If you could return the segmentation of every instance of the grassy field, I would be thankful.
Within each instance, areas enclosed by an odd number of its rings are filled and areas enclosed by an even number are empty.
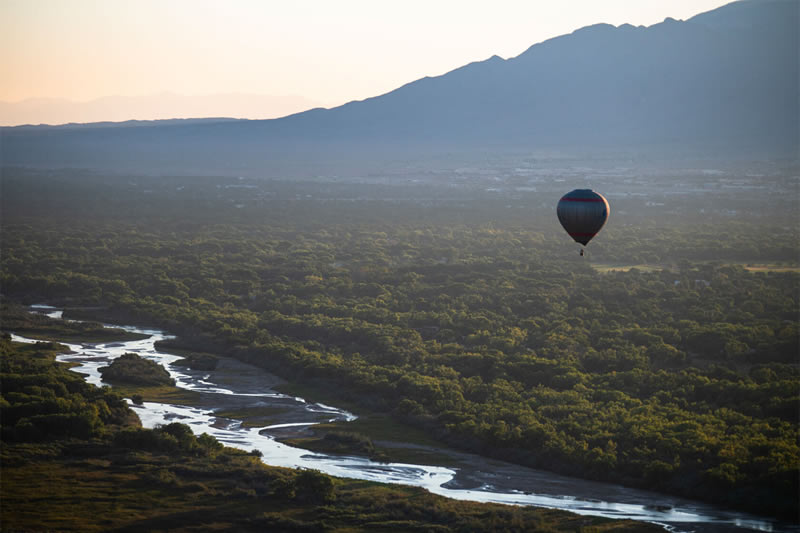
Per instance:
[[[125,384],[114,384],[112,389],[127,398],[132,398],[137,395],[141,397],[142,401],[174,404],[195,407],[203,406],[205,403],[203,399],[203,394],[189,390],[179,388],[172,385],[148,386]]]
[[[645,272],[651,272],[660,271],[666,269],[667,267],[660,265],[639,264],[631,265],[621,264],[623,265],[613,264],[606,264],[594,263],[590,265],[597,271],[601,273],[614,272],[626,272],[635,269]]]
[[[228,409],[216,410],[214,414],[220,417],[241,420],[243,427],[261,427],[281,422],[285,418],[282,418],[282,414],[287,412],[283,409],[272,407],[249,407],[238,409]]]
[[[800,272],[800,266],[798,265],[763,264],[741,264],[745,269],[752,272]]]
[[[623,264],[601,263],[591,263],[592,268],[601,273],[614,272],[627,272],[634,269],[644,272],[656,272],[664,270],[676,270],[675,265],[645,264]],[[755,262],[750,263],[746,262],[740,262],[736,263],[728,263],[731,265],[740,266],[751,272],[800,272],[800,265],[794,264],[759,263]]]

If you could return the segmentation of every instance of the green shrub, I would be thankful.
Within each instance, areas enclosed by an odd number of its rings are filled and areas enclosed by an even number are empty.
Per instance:
[[[113,361],[109,366],[98,369],[102,375],[104,380],[111,382],[126,383],[149,386],[168,385],[174,385],[174,381],[166,370],[160,365],[152,361],[143,358],[133,353],[126,353]]]

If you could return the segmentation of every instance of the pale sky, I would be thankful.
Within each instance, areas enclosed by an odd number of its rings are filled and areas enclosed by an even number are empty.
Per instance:
[[[301,97],[326,107],[381,94],[424,76],[436,76],[468,63],[493,56],[514,57],[536,43],[594,23],[653,25],[668,17],[685,19],[729,2],[717,0],[231,0],[0,0],[0,101],[12,102],[45,97],[84,101],[112,95],[141,96],[165,92],[196,96],[237,93],[256,95]]]

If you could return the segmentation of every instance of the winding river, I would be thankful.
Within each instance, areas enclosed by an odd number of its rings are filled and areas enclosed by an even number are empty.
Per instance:
[[[341,409],[276,392],[273,387],[282,382],[279,378],[253,366],[228,358],[221,359],[217,369],[210,371],[194,371],[172,364],[182,357],[160,352],[154,347],[156,342],[170,337],[162,331],[125,326],[112,326],[148,336],[144,339],[124,342],[71,344],[65,343],[71,351],[57,357],[61,361],[76,364],[73,370],[86,376],[88,383],[103,385],[98,369],[126,352],[131,352],[164,365],[179,387],[200,393],[202,399],[200,407],[147,402],[141,405],[131,404],[146,427],[178,421],[189,425],[195,434],[209,433],[228,446],[261,452],[265,464],[295,468],[311,468],[336,476],[423,487],[431,492],[456,499],[555,508],[580,514],[645,521],[662,525],[668,531],[684,532],[747,530],[781,532],[800,532],[798,525],[772,520],[677,497],[628,488],[618,485],[581,480],[463,453],[447,451],[465,466],[450,468],[438,466],[376,462],[362,457],[319,454],[280,443],[275,439],[320,422],[354,420],[356,415]],[[248,427],[239,420],[214,414],[248,408],[265,408],[275,412],[281,421],[264,427]],[[61,318],[61,310],[41,305],[32,309],[54,318]],[[13,334],[14,341],[37,342]]]

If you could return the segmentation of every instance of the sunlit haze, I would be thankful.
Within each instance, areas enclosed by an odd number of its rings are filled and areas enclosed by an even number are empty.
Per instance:
[[[64,100],[26,103],[30,113],[38,109],[39,115],[22,116],[8,104],[0,108],[0,125],[37,121],[55,123],[72,119],[62,113],[68,101],[85,103],[106,96],[149,97],[107,101],[106,107],[96,103],[84,120],[200,116],[275,117],[316,106],[328,107],[385,93],[417,78],[439,75],[465,64],[495,55],[512,58],[536,43],[594,23],[652,25],[670,17],[682,20],[728,3],[722,0],[608,0],[522,1],[500,0],[495,2],[410,0],[385,2],[361,0],[283,2],[239,0],[233,2],[137,0],[4,0],[0,5],[0,102],[11,103],[43,98]]]

